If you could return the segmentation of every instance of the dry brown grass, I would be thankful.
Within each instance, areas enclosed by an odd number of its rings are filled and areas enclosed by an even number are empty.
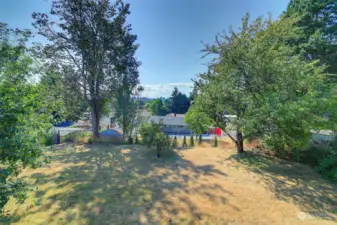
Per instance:
[[[235,157],[235,151],[226,149],[208,147],[205,145],[191,149],[180,150],[157,159],[154,152],[142,146],[110,146],[102,143],[85,146],[76,146],[68,145],[50,154],[54,157],[52,163],[36,170],[26,170],[22,175],[30,184],[33,190],[25,204],[16,206],[13,201],[5,209],[11,211],[13,224],[139,224],[281,224],[336,224],[335,206],[337,205],[336,187],[323,180],[309,168],[305,166],[265,157],[251,153],[239,158]]]

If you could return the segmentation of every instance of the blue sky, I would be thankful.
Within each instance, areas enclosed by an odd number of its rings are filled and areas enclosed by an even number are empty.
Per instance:
[[[149,97],[169,96],[174,86],[176,86],[184,92],[189,93],[192,85],[191,81],[198,73],[205,72],[208,68],[204,65],[205,61],[201,59],[202,55],[199,51],[203,48],[201,41],[208,43],[213,43],[216,34],[228,29],[231,25],[235,30],[240,26],[242,18],[248,11],[254,19],[259,16],[266,16],[268,12],[272,13],[273,17],[277,17],[285,10],[289,0],[124,0],[131,4],[131,14],[128,21],[132,24],[134,34],[138,34],[138,41],[140,47],[137,53],[137,58],[143,63],[139,69],[141,84],[146,88],[142,96]],[[51,3],[51,0],[0,0],[0,21],[8,23],[11,27],[18,28],[32,28],[31,25],[32,20],[31,16],[32,12],[49,12]]]

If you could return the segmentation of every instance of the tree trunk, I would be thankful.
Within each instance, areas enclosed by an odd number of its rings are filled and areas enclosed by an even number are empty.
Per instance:
[[[243,141],[244,141],[242,132],[238,131],[237,130],[236,139],[236,145],[238,154],[243,153],[244,151],[244,145]]]
[[[99,137],[99,122],[100,124],[99,117],[99,106],[97,101],[93,100],[92,99],[91,106],[91,119],[92,125],[93,137],[96,141]]]

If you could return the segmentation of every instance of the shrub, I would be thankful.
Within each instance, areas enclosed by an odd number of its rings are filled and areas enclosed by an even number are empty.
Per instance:
[[[135,143],[135,144],[139,144],[138,134],[137,136],[136,134]]]
[[[198,144],[201,144],[202,142],[202,134],[200,134],[199,137]]]
[[[90,137],[88,140],[88,144],[92,144],[93,142],[93,141]]]
[[[165,150],[169,150],[170,146],[170,144],[169,140],[166,135],[162,132],[160,132],[156,134],[154,138],[153,144],[156,148],[157,152],[157,157],[160,158],[160,156],[161,152]]]
[[[157,152],[157,157],[159,158],[162,151],[171,149],[170,148],[170,140],[168,136],[164,134],[161,130],[161,125],[159,124],[152,123],[150,124],[144,124],[140,127],[139,132],[142,138],[144,144],[145,144],[149,147],[155,146],[154,147],[156,148]]]
[[[214,147],[218,147],[218,143],[217,136],[215,136],[214,143],[213,147],[214,145]]]
[[[327,147],[313,146],[309,146],[308,148],[301,152],[300,162],[311,166],[313,167],[317,167],[322,160],[327,157],[331,154],[331,149],[330,149]]]
[[[48,133],[45,134],[42,138],[42,144],[46,146],[49,146],[53,144],[53,133],[48,132]]]
[[[139,134],[141,135],[143,144],[144,144],[149,147],[151,147],[153,144],[156,134],[157,134],[163,131],[161,131],[161,125],[159,124],[152,123],[148,124],[142,124],[139,130]]]
[[[194,145],[194,139],[193,135],[191,135],[190,142],[190,146],[193,147]]]
[[[178,144],[177,139],[177,137],[175,136],[172,142],[172,148],[176,148]]]
[[[337,151],[335,151],[328,157],[327,157],[320,161],[318,168],[318,172],[325,178],[335,183],[337,183]]]
[[[187,147],[186,136],[183,137],[183,142],[182,147]]]

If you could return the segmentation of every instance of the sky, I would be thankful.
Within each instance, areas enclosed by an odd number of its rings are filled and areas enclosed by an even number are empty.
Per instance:
[[[197,74],[207,71],[206,60],[202,58],[203,54],[199,51],[203,48],[202,42],[212,44],[217,34],[227,30],[231,27],[236,30],[240,27],[242,17],[249,11],[252,19],[261,16],[267,16],[270,12],[274,18],[278,17],[286,8],[289,0],[123,0],[130,4],[131,15],[128,20],[131,24],[133,29],[132,32],[138,36],[137,42],[140,46],[135,57],[143,63],[139,69],[141,85],[146,88],[141,96],[150,98],[161,97],[168,97],[176,85],[183,93],[187,94],[191,91],[192,83],[191,79],[195,78]],[[51,5],[51,0],[0,0],[0,21],[7,23],[13,28],[28,28],[32,29],[32,19],[31,14],[34,12],[40,12],[49,13]]]

